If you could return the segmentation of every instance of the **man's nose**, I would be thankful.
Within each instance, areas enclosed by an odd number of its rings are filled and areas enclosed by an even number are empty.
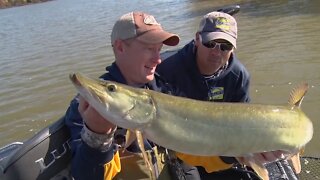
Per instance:
[[[219,46],[218,43],[215,47],[210,49],[210,53],[215,54],[221,54],[220,44]]]
[[[153,58],[153,62],[158,64],[162,63],[161,62],[160,52],[157,53],[156,52]]]

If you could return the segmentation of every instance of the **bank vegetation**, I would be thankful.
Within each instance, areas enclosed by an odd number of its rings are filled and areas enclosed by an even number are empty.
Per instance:
[[[51,0],[0,0],[0,8],[7,8],[12,7],[25,5],[30,4],[44,2],[49,1]]]

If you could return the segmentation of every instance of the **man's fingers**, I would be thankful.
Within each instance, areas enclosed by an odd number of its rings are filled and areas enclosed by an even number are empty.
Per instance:
[[[266,152],[261,154],[263,158],[264,164],[267,163],[276,161],[280,158],[278,157],[272,152]]]
[[[265,156],[261,153],[256,153],[253,155],[253,159],[258,162],[262,164],[265,164],[266,163]]]
[[[263,164],[264,164],[280,160],[280,159],[284,159],[285,157],[284,152],[279,150],[280,151],[273,151],[269,152],[259,153],[254,154],[254,159],[255,159]]]
[[[79,111],[81,115],[86,111],[89,106],[89,103],[86,101],[85,100],[82,96],[79,96],[78,103],[79,101],[78,111]]]
[[[290,155],[291,154],[285,151],[279,150],[280,151],[275,151],[274,153],[277,158],[280,159],[284,159]]]

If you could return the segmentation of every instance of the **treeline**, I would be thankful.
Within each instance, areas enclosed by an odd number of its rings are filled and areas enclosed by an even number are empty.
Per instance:
[[[0,8],[7,8],[16,6],[20,6],[28,4],[43,2],[48,1],[50,0],[0,0]]]

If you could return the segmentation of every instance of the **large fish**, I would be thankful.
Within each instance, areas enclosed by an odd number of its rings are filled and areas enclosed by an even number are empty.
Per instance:
[[[282,150],[292,154],[296,154],[311,140],[313,133],[313,127],[312,123],[299,107],[302,100],[306,92],[308,86],[305,84],[294,90],[291,95],[288,106],[281,106],[241,103],[214,103],[173,96],[145,89],[140,89],[109,81],[98,80],[94,80],[78,74],[70,74],[70,79],[80,94],[107,120],[121,127],[132,130],[138,130],[148,139],[166,148],[183,153],[202,156],[217,156],[248,157],[249,162],[252,154],[277,150]],[[252,161],[252,165],[254,169],[262,178],[267,179],[266,171],[264,167]]]

